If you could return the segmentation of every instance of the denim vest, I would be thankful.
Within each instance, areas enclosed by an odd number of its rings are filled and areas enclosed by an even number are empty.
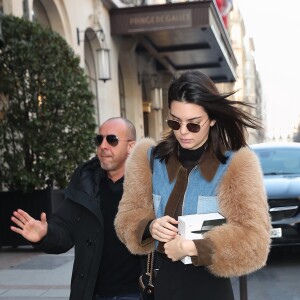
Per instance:
[[[217,197],[217,187],[227,169],[233,155],[233,151],[227,151],[226,155],[228,158],[225,164],[220,163],[213,180],[209,182],[202,176],[198,165],[192,169],[188,176],[188,182],[183,201],[182,215],[219,212],[219,205]],[[154,159],[153,164],[152,186],[153,190],[153,200],[156,217],[157,218],[164,216],[164,213],[167,202],[175,184],[176,178],[173,182],[169,182],[165,161],[161,162],[157,159]],[[148,152],[148,157],[150,157],[150,149]]]

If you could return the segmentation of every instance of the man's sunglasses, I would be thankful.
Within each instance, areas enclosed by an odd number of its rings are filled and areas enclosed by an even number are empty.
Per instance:
[[[108,144],[114,147],[118,145],[119,141],[133,141],[131,140],[120,140],[118,136],[111,134],[109,135],[96,135],[95,139],[94,137],[94,142],[97,147],[99,147],[102,143],[105,137]]]
[[[194,123],[190,122],[186,123],[186,126],[189,132],[195,133],[199,132],[201,128],[209,119],[208,119],[201,125],[197,123]],[[166,121],[170,129],[171,128],[173,130],[179,130],[181,126],[183,123],[173,120],[169,119]]]

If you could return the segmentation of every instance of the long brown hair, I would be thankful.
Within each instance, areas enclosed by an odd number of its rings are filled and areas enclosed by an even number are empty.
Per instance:
[[[170,108],[172,101],[177,101],[196,104],[203,107],[210,119],[216,121],[215,125],[210,128],[208,139],[208,147],[211,148],[217,158],[221,163],[225,163],[227,159],[222,150],[223,149],[237,150],[247,145],[246,138],[246,128],[261,129],[261,124],[258,119],[247,112],[242,110],[242,107],[248,107],[253,108],[253,106],[244,102],[227,99],[236,92],[234,91],[228,93],[220,94],[215,84],[209,77],[198,71],[189,71],[182,74],[178,79],[174,79],[170,85],[168,91],[168,107]],[[175,152],[177,156],[178,142],[172,130],[157,146],[153,154],[162,160],[167,160]]]

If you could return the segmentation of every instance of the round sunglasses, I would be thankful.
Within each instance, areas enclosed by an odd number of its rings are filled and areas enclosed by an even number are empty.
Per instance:
[[[131,140],[120,140],[118,136],[111,134],[109,135],[96,135],[95,139],[94,137],[94,142],[97,147],[99,147],[102,143],[105,138],[108,144],[114,147],[118,145],[119,141],[133,141]]]
[[[195,123],[189,122],[185,124],[189,132],[195,133],[199,132],[201,128],[209,119],[207,119],[202,125]],[[179,130],[181,126],[184,123],[180,122],[174,120],[168,119],[166,121],[170,129],[175,130]]]

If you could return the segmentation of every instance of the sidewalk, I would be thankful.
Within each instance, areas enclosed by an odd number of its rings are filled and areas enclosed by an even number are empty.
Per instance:
[[[40,299],[47,300],[65,300],[69,299],[69,287],[73,262],[73,258],[74,254],[73,249],[64,254],[56,255],[45,254],[34,250],[29,246],[24,247],[12,248],[4,247],[0,250],[0,300],[15,300],[28,299],[36,300]]]
[[[34,250],[29,246],[16,248],[4,247],[0,250],[0,300],[69,300],[69,283],[70,285],[74,253],[73,249],[64,254],[56,255],[45,254]],[[236,299],[240,299],[239,294],[238,278],[234,278],[232,282]]]

